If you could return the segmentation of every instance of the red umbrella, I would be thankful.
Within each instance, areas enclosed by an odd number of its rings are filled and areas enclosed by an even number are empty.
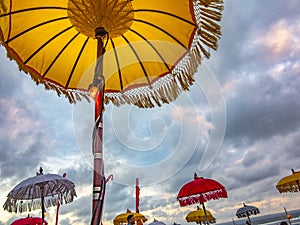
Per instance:
[[[207,219],[207,223],[209,223],[207,217],[205,208],[204,203],[205,202],[213,199],[214,200],[221,198],[227,198],[227,192],[224,186],[218,182],[212,179],[200,177],[199,178],[195,172],[194,176],[194,180],[189,182],[184,185],[183,185],[178,194],[177,199],[179,202],[181,207],[182,206],[190,205],[194,204],[199,203],[202,205],[205,215]]]
[[[22,218],[14,221],[14,222],[10,224],[12,225],[42,225],[42,218],[36,217],[25,217],[27,218]],[[47,225],[48,223],[48,222],[44,220],[44,224]]]

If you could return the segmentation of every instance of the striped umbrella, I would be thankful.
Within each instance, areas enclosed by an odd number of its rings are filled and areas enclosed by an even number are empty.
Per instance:
[[[253,206],[245,205],[247,204],[243,203],[244,206],[243,207],[238,209],[236,213],[236,216],[239,218],[247,217],[249,222],[250,222],[251,225],[250,215],[256,215],[260,213],[259,209],[257,207]]]

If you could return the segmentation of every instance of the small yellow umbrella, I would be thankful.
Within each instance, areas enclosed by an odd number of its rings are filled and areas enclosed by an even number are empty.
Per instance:
[[[202,209],[198,207],[197,206],[197,210],[189,212],[186,217],[187,222],[194,222],[202,224],[201,223],[201,222],[205,223],[206,221],[206,217],[203,209]],[[207,216],[210,223],[215,223],[216,221],[215,216],[214,218],[209,210],[206,210]]]
[[[300,188],[300,184],[299,186],[300,180],[300,171],[296,171],[296,173],[293,168],[292,170],[292,175],[287,176],[283,178],[277,183],[276,187],[279,191],[280,193],[293,192],[299,192]]]
[[[128,223],[127,221],[127,217],[132,214],[133,216],[134,214],[135,221],[139,221],[146,222],[147,220],[147,218],[143,215],[139,213],[135,213],[130,211],[130,210],[127,209],[127,212],[122,214],[117,215],[114,219],[113,221],[114,225],[120,225],[124,223]]]

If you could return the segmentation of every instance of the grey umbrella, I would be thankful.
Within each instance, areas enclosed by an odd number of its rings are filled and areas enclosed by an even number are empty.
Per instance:
[[[243,205],[244,205],[243,207],[238,209],[236,213],[236,215],[238,218],[247,217],[249,222],[250,222],[251,225],[251,221],[249,216],[251,215],[255,215],[260,213],[259,209],[257,207],[246,205],[244,202]]]
[[[40,208],[42,209],[42,219],[44,220],[45,207],[53,206],[57,205],[57,201],[60,196],[61,202],[68,203],[73,201],[74,196],[76,196],[75,186],[73,182],[62,176],[55,174],[43,174],[42,168],[40,168],[40,172],[36,176],[26,179],[21,182],[10,191],[8,195],[5,203],[3,206],[4,210],[11,212],[18,212],[29,211]]]
[[[155,220],[147,225],[166,225],[164,222],[156,220],[157,219],[153,219]]]

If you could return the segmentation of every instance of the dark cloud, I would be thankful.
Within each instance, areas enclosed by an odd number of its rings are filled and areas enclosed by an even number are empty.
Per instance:
[[[154,219],[155,217],[158,218],[167,218],[169,216],[168,213],[165,212],[160,210],[153,210],[152,215],[154,215]],[[151,222],[153,221],[149,221],[149,223]]]
[[[299,15],[295,6],[300,5],[296,0],[292,0],[288,5],[283,2],[277,1],[272,1],[271,5],[269,1],[260,2],[254,1],[248,2],[245,0],[235,2],[225,1],[225,7],[223,12],[222,27],[222,38],[221,38],[218,51],[213,53],[211,60],[206,60],[215,73],[220,83],[224,83],[227,80],[235,79],[237,75],[239,77],[246,71],[251,71],[252,67],[258,65],[264,66],[267,62],[266,57],[258,58],[263,54],[262,49],[249,46],[249,43],[252,43],[257,38],[264,35],[264,32],[279,21],[286,18],[292,24],[299,19]]]
[[[148,210],[152,210],[157,208],[166,206],[167,205],[171,202],[170,199],[163,198],[159,199],[158,200],[156,195],[156,197],[148,196],[143,196],[143,198],[141,198],[140,204],[143,210],[147,211]]]
[[[227,100],[227,127],[225,141],[231,141],[235,139],[234,143],[237,145],[240,144],[250,144],[254,141],[261,139],[269,138],[275,135],[284,135],[294,131],[299,128],[300,114],[300,104],[297,100],[298,91],[285,92],[287,84],[290,90],[297,90],[296,88],[300,83],[299,75],[290,76],[288,83],[275,81],[273,78],[266,76],[259,76],[258,74],[257,81],[242,82],[235,91],[238,96]]]
[[[58,173],[58,174],[62,175],[65,173],[66,173],[66,177],[72,181],[75,185],[81,187],[79,186],[91,185],[92,183],[93,173],[93,169],[85,164],[82,163],[81,165],[80,163],[75,167],[69,167],[65,169],[60,169]]]
[[[26,177],[27,174],[35,175],[36,171],[32,171],[33,168],[38,168],[47,150],[47,144],[43,141],[47,140],[47,135],[39,129],[39,125],[29,116],[38,117],[33,110],[23,105],[22,102],[17,102],[13,105],[10,101],[11,107],[7,110],[3,110],[0,116],[0,121],[4,121],[1,127],[1,144],[0,148],[1,156],[1,160],[0,165],[2,178],[13,178],[20,179]],[[7,109],[6,106],[0,103],[2,107]],[[16,111],[18,111],[18,113],[14,115],[11,114]]]
[[[71,218],[75,217],[76,222],[85,224],[89,224],[91,220],[91,203],[92,205],[91,197],[82,197],[78,198],[75,198],[73,202],[66,205],[61,205],[60,210],[60,215],[66,215],[70,217]],[[59,224],[61,223],[60,221]]]
[[[10,61],[6,58],[5,53],[4,47],[0,46],[0,54],[1,52],[0,59],[0,71],[1,79],[2,79],[0,83],[0,97],[3,98],[8,97],[12,95],[16,92],[19,93],[19,89],[20,85],[16,80],[20,77],[18,76],[23,76],[25,75],[18,71],[16,64],[14,61]]]
[[[73,223],[69,220],[71,219],[66,218],[68,219],[62,219],[60,222],[61,225],[72,225]]]

